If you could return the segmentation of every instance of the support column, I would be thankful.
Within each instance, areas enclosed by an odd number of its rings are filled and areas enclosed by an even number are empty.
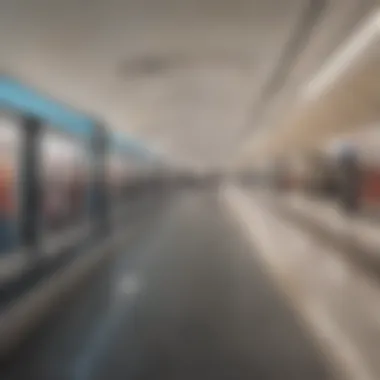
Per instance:
[[[360,173],[358,161],[357,156],[354,151],[347,151],[342,155],[341,162],[341,169],[342,177],[340,193],[341,195],[341,199],[344,209],[348,212],[354,212],[358,211],[359,207],[359,195],[360,186],[359,188]]]

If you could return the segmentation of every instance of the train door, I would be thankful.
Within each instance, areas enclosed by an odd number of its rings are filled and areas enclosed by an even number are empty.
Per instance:
[[[20,243],[19,235],[20,219],[19,215],[20,205],[20,197],[19,186],[21,142],[21,130],[16,116],[1,112],[0,115],[0,257],[17,249]]]

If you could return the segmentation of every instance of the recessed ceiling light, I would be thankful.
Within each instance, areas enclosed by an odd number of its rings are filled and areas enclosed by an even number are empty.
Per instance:
[[[224,67],[248,70],[254,69],[254,59],[250,56],[244,56],[232,54],[231,52],[217,51],[209,52],[188,53],[184,54],[179,52],[162,54],[141,56],[133,59],[125,59],[118,67],[118,74],[123,77],[138,76],[150,76],[160,74],[172,69],[185,68],[194,68],[200,66]]]
[[[160,73],[166,69],[169,63],[168,60],[158,56],[144,56],[131,60],[123,61],[118,71],[122,76],[141,75],[155,75],[158,73]]]

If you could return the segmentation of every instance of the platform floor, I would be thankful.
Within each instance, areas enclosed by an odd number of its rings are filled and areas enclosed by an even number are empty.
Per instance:
[[[173,199],[163,211],[156,228],[141,240],[132,242],[120,253],[111,257],[105,266],[46,322],[3,367],[0,375],[0,379],[57,380],[121,379],[140,380],[234,379],[287,380],[327,380],[331,378],[324,358],[317,350],[288,304],[281,297],[269,275],[263,271],[250,243],[228,213],[221,205],[216,193],[187,191]]]
[[[344,238],[350,237],[356,240],[359,245],[368,251],[378,255],[380,244],[380,239],[379,230],[380,222],[378,209],[376,205],[373,206],[373,212],[371,215],[369,210],[351,214],[345,213],[341,205],[337,202],[333,200],[324,200],[317,197],[312,197],[295,192],[277,196],[277,201],[281,202],[282,206],[292,210],[300,215],[321,225],[323,225],[334,234],[342,236]]]

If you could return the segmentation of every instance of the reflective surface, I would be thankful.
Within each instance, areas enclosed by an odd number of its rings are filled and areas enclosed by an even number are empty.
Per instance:
[[[118,254],[110,258],[107,265],[93,277],[92,282],[83,287],[72,301],[61,305],[55,316],[38,331],[11,360],[2,375],[1,379],[116,379],[277,379],[281,380],[330,379],[325,363],[292,312],[275,289],[268,275],[262,269],[247,241],[219,203],[216,193],[204,191],[194,192],[187,191],[173,198],[159,217],[154,229],[147,231],[143,239],[132,241]]]
[[[20,132],[16,125],[17,119],[9,114],[0,112],[0,258],[11,251],[17,248],[18,237],[19,205],[19,167],[21,139]]]

